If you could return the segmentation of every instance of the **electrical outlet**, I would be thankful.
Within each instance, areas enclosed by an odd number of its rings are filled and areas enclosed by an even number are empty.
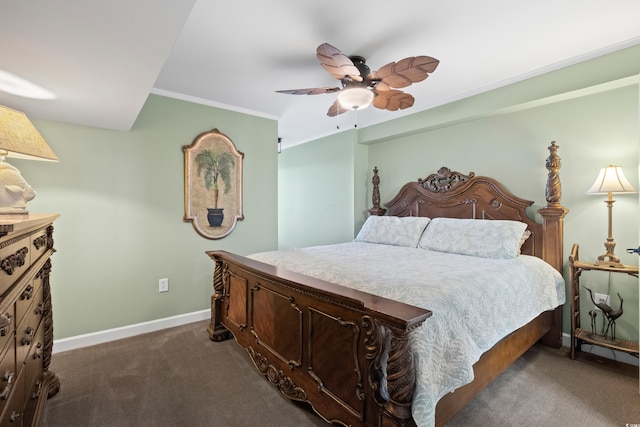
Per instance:
[[[607,305],[610,305],[610,296],[606,294],[594,293],[594,299],[596,304],[598,304],[603,303]],[[596,305],[596,307],[595,308],[599,310]]]
[[[163,279],[159,279],[159,292],[168,292],[169,290],[169,279],[167,278],[161,278]]]

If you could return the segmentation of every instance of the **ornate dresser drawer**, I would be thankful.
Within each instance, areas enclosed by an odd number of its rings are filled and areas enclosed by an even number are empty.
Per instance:
[[[46,399],[56,394],[60,386],[57,376],[48,370],[50,364],[53,341],[51,298],[49,278],[51,269],[51,255],[55,252],[53,236],[53,222],[58,215],[32,215],[0,215],[0,426],[36,426],[41,423]]]

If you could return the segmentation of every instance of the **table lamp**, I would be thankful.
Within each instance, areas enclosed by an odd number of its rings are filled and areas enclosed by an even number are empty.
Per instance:
[[[12,109],[5,106],[0,105],[0,216],[8,214],[28,214],[26,204],[35,197],[35,192],[21,175],[19,170],[5,161],[5,157],[10,157],[35,160],[58,161],[57,156],[49,146],[24,113]]]
[[[611,198],[613,193],[635,193],[636,191],[623,174],[622,167],[610,165],[601,170],[596,180],[592,186],[587,192],[587,194],[607,194],[608,198],[605,202],[608,208],[608,237],[604,245],[606,249],[606,253],[598,257],[597,265],[608,265],[614,267],[622,267],[619,257],[615,256],[614,252],[615,244],[612,234],[612,208],[615,201]]]

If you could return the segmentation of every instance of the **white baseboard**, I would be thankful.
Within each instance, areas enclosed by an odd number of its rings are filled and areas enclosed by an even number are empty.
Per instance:
[[[90,346],[155,331],[209,319],[211,315],[211,309],[199,311],[170,317],[126,326],[102,331],[55,340],[54,338],[53,353],[58,353],[79,348]]]
[[[639,359],[627,353],[595,345],[583,344],[582,351],[598,356],[629,364],[635,366],[639,366]],[[571,344],[571,337],[569,334],[563,333],[562,340],[562,345],[570,348]]]

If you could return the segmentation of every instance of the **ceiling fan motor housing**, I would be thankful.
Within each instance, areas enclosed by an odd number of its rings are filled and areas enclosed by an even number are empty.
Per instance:
[[[366,60],[364,57],[355,55],[349,57],[353,63],[360,72],[360,75],[364,78],[365,78],[369,75],[371,71],[370,69],[366,64]]]

